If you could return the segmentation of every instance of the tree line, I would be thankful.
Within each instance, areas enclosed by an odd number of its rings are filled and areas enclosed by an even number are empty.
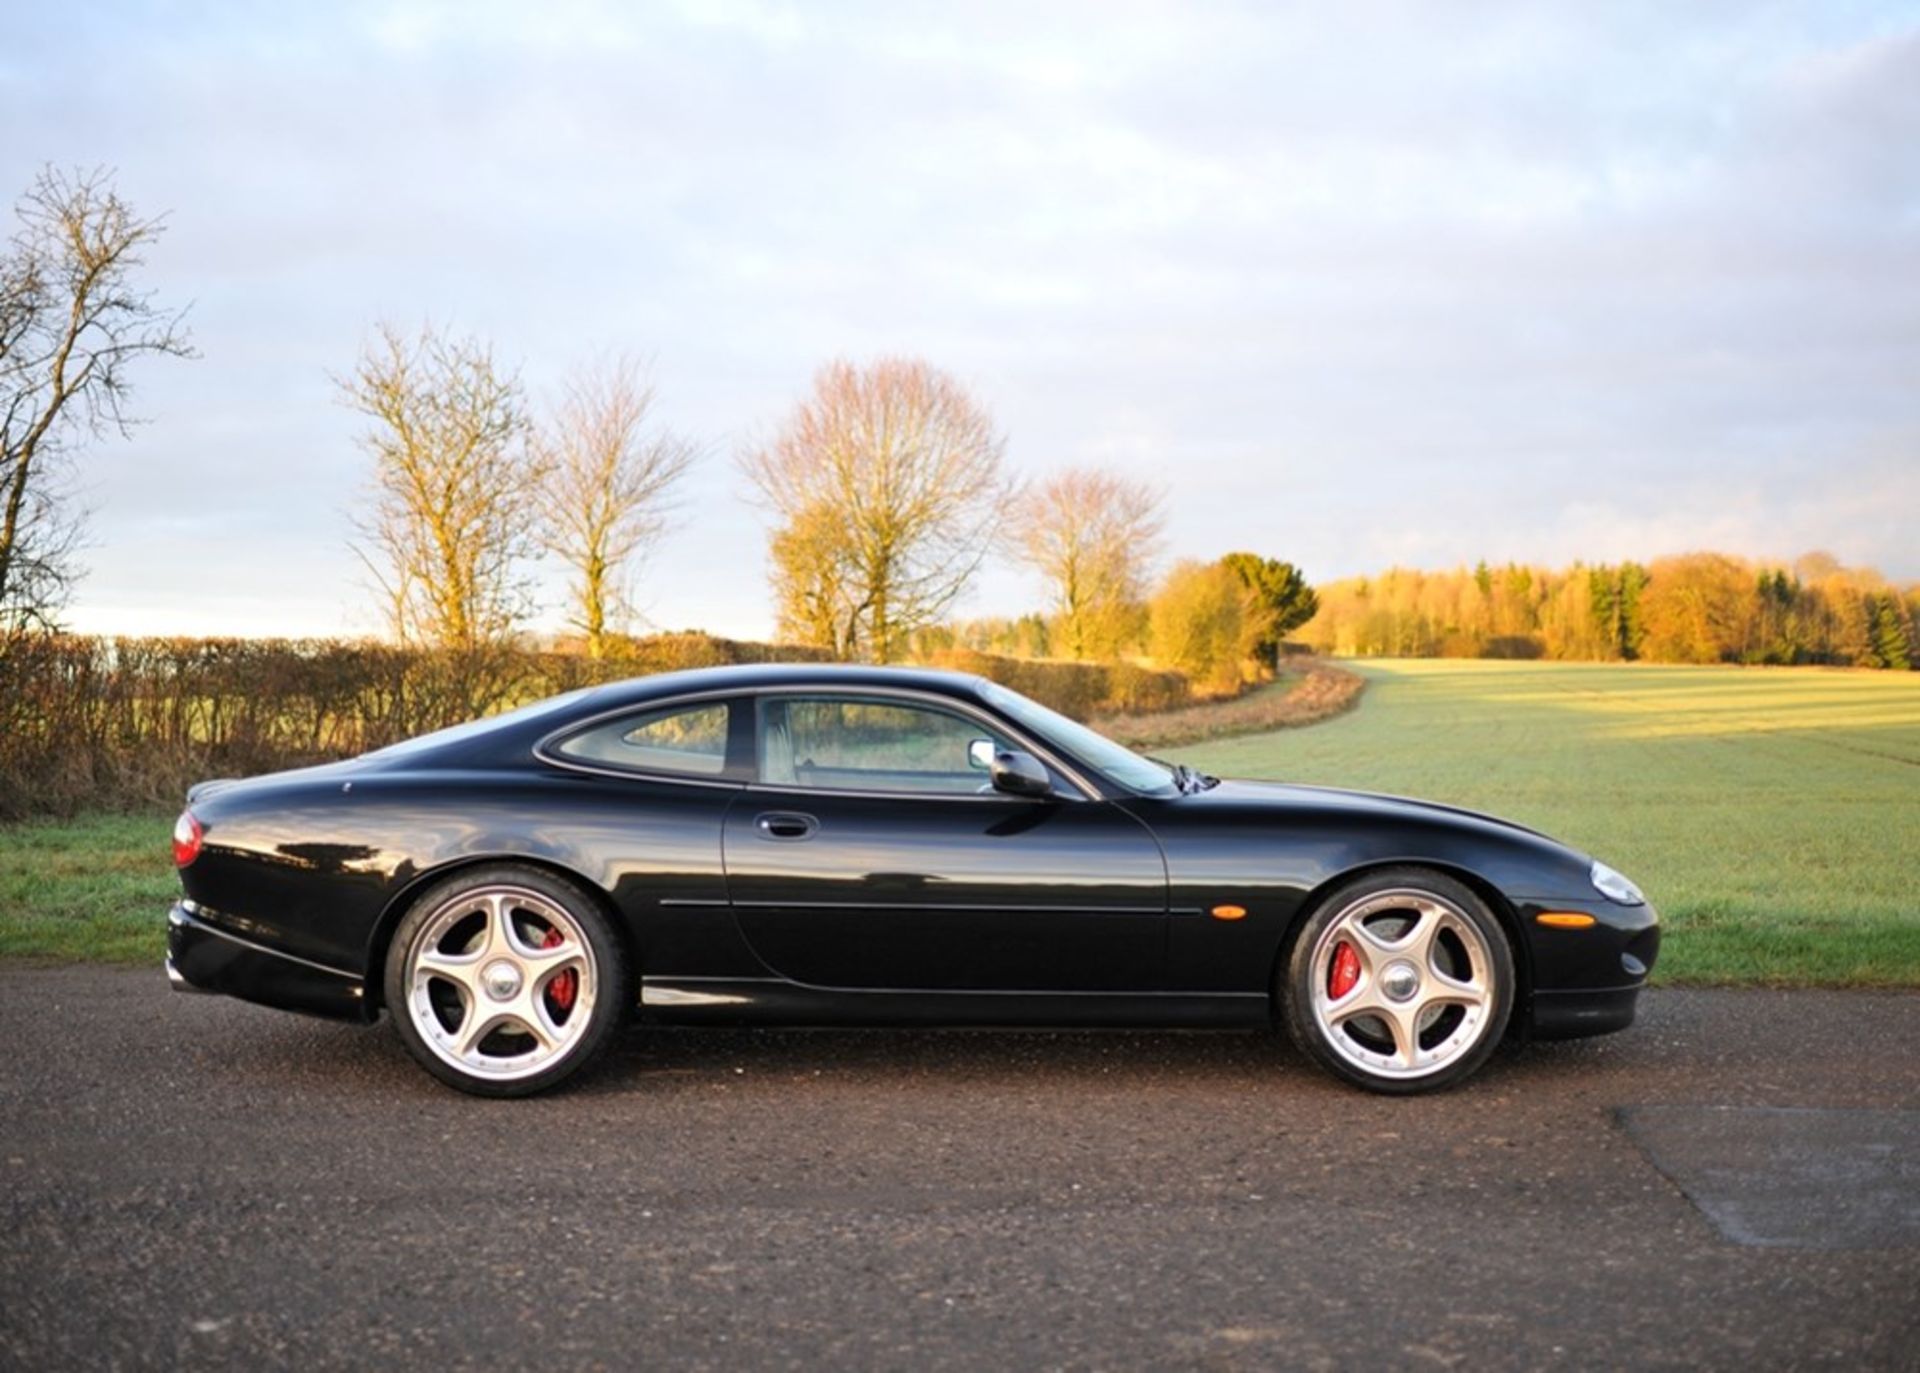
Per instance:
[[[1517,564],[1435,572],[1400,569],[1321,585],[1319,612],[1300,630],[1301,641],[1317,650],[1342,656],[1415,656],[1545,658],[1690,663],[1821,664],[1903,670],[1920,666],[1920,585],[1899,589],[1871,569],[1847,568],[1827,553],[1811,553],[1788,565],[1757,563],[1719,553],[1697,552],[1640,563],[1574,565],[1559,569]]]
[[[1204,695],[1221,696],[1272,676],[1288,646],[1288,634],[1312,617],[1319,601],[1295,565],[1249,552],[1233,552],[1215,561],[1181,560],[1155,582],[1145,576],[1152,550],[1134,546],[1141,561],[1127,581],[1107,580],[1097,615],[1073,606],[1064,577],[1051,579],[1055,594],[1051,606],[1022,616],[961,619],[934,626],[913,636],[911,654],[919,659],[954,647],[1012,657],[1149,663],[1181,673]],[[1074,482],[1079,474],[1069,473],[1058,481]]]
[[[1108,472],[1081,468],[1032,485],[1007,468],[1004,437],[987,408],[952,377],[918,358],[827,365],[769,438],[738,456],[744,491],[770,515],[768,554],[779,639],[842,658],[883,662],[939,650],[938,631],[986,559],[1002,553],[1030,565],[1050,588],[1048,655],[1086,663],[1152,656],[1221,691],[1237,684],[1249,664],[1270,660],[1281,635],[1312,611],[1312,594],[1294,567],[1251,554],[1177,567],[1154,589],[1164,493]],[[567,569],[565,620],[591,658],[617,653],[634,618],[633,578],[667,528],[678,486],[703,450],[659,424],[645,373],[619,357],[575,371],[554,395],[538,400],[486,340],[427,325],[409,332],[386,322],[374,328],[353,367],[333,379],[340,400],[359,416],[369,475],[351,539],[395,639],[408,646],[476,654],[520,639],[536,615],[537,560],[555,558]],[[47,170],[20,205],[22,232],[0,266],[0,334],[6,521],[0,540],[0,614],[7,628],[53,625],[73,579],[74,505],[62,497],[61,472],[83,441],[127,425],[128,365],[143,355],[191,356],[179,315],[158,310],[133,284],[141,253],[164,229],[121,202],[104,173],[70,176]]]
[[[1051,591],[1050,657],[1108,663],[1146,656],[1222,692],[1272,660],[1282,635],[1313,613],[1313,593],[1293,565],[1243,552],[1210,564],[1181,564],[1154,590],[1164,494],[1149,485],[1096,469],[1073,469],[1038,483],[1023,482],[1004,463],[1005,442],[987,409],[954,378],[920,359],[887,357],[867,366],[830,363],[768,441],[741,454],[738,465],[753,495],[772,516],[768,552],[779,639],[844,659],[885,663],[939,651],[939,629],[986,559],[1002,553],[1034,569]],[[617,646],[631,567],[663,531],[674,487],[697,457],[694,445],[650,426],[651,393],[626,363],[575,375],[559,407],[530,420],[517,383],[482,342],[423,331],[410,340],[383,326],[340,391],[370,421],[361,438],[374,470],[375,503],[362,521],[360,551],[387,598],[390,625],[401,640],[469,650],[513,636],[532,609],[524,566],[540,550],[569,565],[569,614],[592,658]]]

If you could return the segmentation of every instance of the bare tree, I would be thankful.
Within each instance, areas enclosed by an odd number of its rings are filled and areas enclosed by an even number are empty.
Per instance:
[[[519,378],[498,368],[486,343],[474,338],[452,338],[426,327],[412,340],[383,323],[369,342],[354,373],[335,380],[344,401],[372,421],[360,441],[373,460],[371,509],[355,521],[365,543],[354,546],[387,600],[390,625],[402,640],[461,650],[481,648],[508,636],[533,607],[524,561],[535,552],[535,494],[541,475],[537,458],[525,441],[528,430]]]
[[[818,373],[812,395],[798,406],[769,445],[743,458],[743,470],[781,520],[770,547],[782,632],[845,656],[888,662],[901,652],[910,633],[936,621],[955,600],[992,545],[1013,486],[1002,470],[1003,441],[987,413],[956,381],[921,360],[887,358],[863,370],[839,361]]]
[[[161,219],[141,219],[116,193],[106,171],[65,173],[48,167],[16,204],[19,227],[0,263],[0,629],[51,623],[78,572],[72,561],[82,518],[69,499],[71,464],[81,446],[110,432],[126,437],[134,422],[125,407],[130,395],[129,362],[144,354],[192,356],[179,312],[160,311],[133,283],[144,250],[164,231]]]
[[[635,564],[662,533],[672,488],[696,458],[694,446],[668,432],[649,432],[653,393],[634,364],[623,358],[568,382],[546,426],[535,436],[545,477],[538,493],[544,546],[572,569],[571,622],[583,632],[590,657],[604,657],[608,633],[631,613],[630,580]]]
[[[1114,656],[1128,635],[1141,627],[1148,575],[1159,550],[1163,522],[1161,493],[1149,485],[1097,470],[1079,469],[1063,472],[1040,486],[1023,502],[1014,528],[1023,558],[1049,582],[1063,648],[1073,660]]]

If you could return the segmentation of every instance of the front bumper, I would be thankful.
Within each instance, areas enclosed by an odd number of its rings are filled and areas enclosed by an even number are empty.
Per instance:
[[[1538,1039],[1557,1039],[1609,1033],[1629,1027],[1635,1016],[1638,998],[1657,959],[1661,938],[1658,914],[1650,904],[1624,906],[1603,899],[1519,902],[1517,913],[1527,933],[1532,996],[1525,1032]],[[1569,913],[1592,916],[1594,924],[1585,928],[1558,928],[1538,923],[1540,914]]]
[[[190,901],[175,902],[168,914],[167,976],[174,990],[218,993],[273,1007],[333,1018],[360,1021],[369,1019],[364,983],[361,977],[271,949],[218,926]]]
[[[1566,1039],[1611,1033],[1627,1028],[1634,1022],[1641,985],[1626,988],[1592,991],[1538,991],[1534,993],[1528,1031],[1531,1038],[1542,1040]]]

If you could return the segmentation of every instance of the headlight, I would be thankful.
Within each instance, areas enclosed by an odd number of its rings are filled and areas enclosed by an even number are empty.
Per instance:
[[[1632,906],[1645,904],[1644,895],[1634,883],[1616,870],[1596,860],[1592,866],[1590,875],[1593,886],[1609,900],[1617,904]]]

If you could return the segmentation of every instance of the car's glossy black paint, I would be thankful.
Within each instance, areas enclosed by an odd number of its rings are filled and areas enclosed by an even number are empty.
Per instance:
[[[1592,889],[1588,857],[1524,828],[1449,807],[1312,787],[1232,782],[1189,795],[1135,795],[997,715],[968,677],[896,670],[769,666],[666,675],[580,693],[533,714],[341,764],[195,788],[190,805],[205,834],[169,931],[175,973],[193,985],[292,1009],[357,1018],[377,1015],[383,959],[393,927],[422,886],[467,864],[510,858],[553,867],[603,894],[642,974],[641,1013],[660,1020],[772,1019],[802,1022],[1256,1024],[1269,1020],[1275,976],[1291,933],[1325,890],[1371,867],[1413,862],[1453,873],[1485,897],[1510,931],[1522,984],[1517,1027],[1541,1035],[1595,1033],[1626,1025],[1659,943],[1653,908],[1612,904]],[[880,796],[787,789],[734,778],[667,780],[561,764],[542,743],[582,722],[657,700],[795,690],[809,686],[937,695],[1035,747],[1057,779],[1053,798]],[[818,828],[796,843],[762,832],[759,817],[792,813],[812,816]],[[1543,929],[1533,917],[1546,910],[1592,914],[1590,930]],[[1241,918],[1215,918],[1215,907],[1242,907]]]

